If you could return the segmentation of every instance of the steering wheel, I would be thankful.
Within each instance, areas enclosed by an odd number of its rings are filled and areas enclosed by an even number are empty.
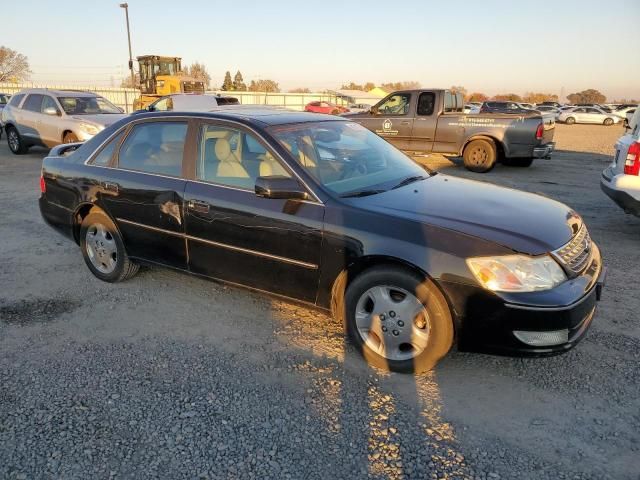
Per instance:
[[[368,169],[366,163],[361,159],[356,159],[354,160],[350,159],[349,161],[344,163],[345,167],[339,179],[342,180],[356,176],[362,176],[368,174]]]

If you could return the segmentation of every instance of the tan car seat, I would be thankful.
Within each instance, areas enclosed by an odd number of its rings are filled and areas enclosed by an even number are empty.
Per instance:
[[[277,175],[286,176],[290,176],[289,174],[282,166],[269,152],[260,156],[259,175],[262,176],[272,176]]]
[[[216,177],[249,178],[249,174],[232,151],[231,146],[228,140],[220,137],[216,142],[214,151],[219,163],[217,168]]]

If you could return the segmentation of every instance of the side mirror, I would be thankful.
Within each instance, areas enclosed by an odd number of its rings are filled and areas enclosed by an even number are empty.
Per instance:
[[[261,176],[256,179],[255,190],[256,195],[264,198],[277,199],[295,199],[304,200],[309,197],[306,191],[294,178],[283,176]]]
[[[53,107],[46,107],[43,111],[44,114],[54,116],[60,116],[61,114],[61,112],[57,109]]]
[[[145,110],[149,112],[151,112],[155,111],[155,106],[151,105],[149,105]]]

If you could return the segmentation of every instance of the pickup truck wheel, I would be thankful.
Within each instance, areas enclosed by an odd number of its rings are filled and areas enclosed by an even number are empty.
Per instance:
[[[124,243],[115,225],[107,215],[99,210],[94,209],[83,220],[80,229],[80,244],[85,263],[93,274],[101,280],[112,283],[126,280],[137,273],[139,266],[130,260],[126,252]]]
[[[509,159],[504,159],[503,164],[508,165],[506,166],[521,167],[529,167],[533,164],[534,158],[507,158]]]
[[[8,145],[13,154],[20,155],[27,153],[28,147],[16,129],[12,126],[8,126],[6,129],[7,139]]]
[[[496,160],[496,149],[495,144],[491,141],[483,139],[476,139],[467,144],[463,152],[464,165],[468,170],[479,173],[485,173],[489,171],[495,166]]]
[[[433,282],[409,270],[393,266],[380,266],[366,270],[354,279],[346,290],[344,301],[347,333],[369,364],[381,369],[398,372],[421,373],[432,369],[447,353],[453,344],[454,334],[452,316],[446,300]]]
[[[565,121],[565,123],[571,125],[576,123],[576,121],[574,117],[568,117]]]
[[[609,118],[606,118],[603,123],[603,125],[607,126],[611,126],[614,122],[613,123],[613,119]]]

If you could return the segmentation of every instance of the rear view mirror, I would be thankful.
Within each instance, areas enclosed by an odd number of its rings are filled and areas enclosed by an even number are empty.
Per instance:
[[[60,115],[60,111],[53,107],[46,107],[43,111],[44,114],[54,116],[58,116]]]
[[[308,198],[307,192],[305,190],[298,182],[298,181],[290,177],[282,176],[265,176],[256,178],[255,191],[256,195],[264,198],[277,199],[296,199],[303,200]]]

